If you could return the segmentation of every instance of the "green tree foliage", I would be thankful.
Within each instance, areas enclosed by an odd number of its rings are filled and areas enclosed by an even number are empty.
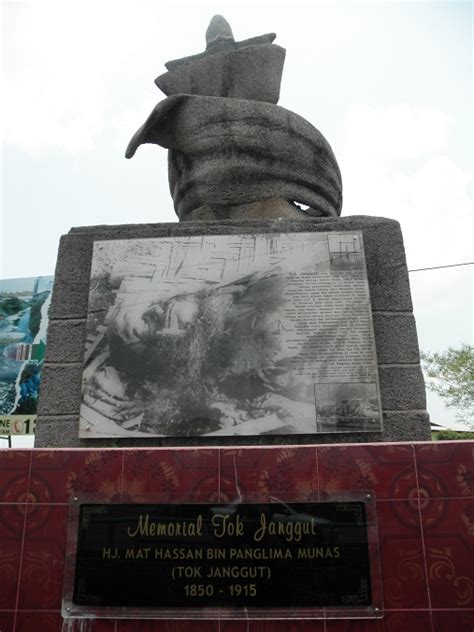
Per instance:
[[[457,409],[457,416],[460,421],[474,427],[474,345],[463,344],[458,348],[451,347],[443,353],[422,353],[423,366],[427,380],[427,387],[434,392],[438,393],[445,401],[446,405]]]
[[[474,432],[464,432],[448,430],[444,430],[440,431],[436,431],[432,433],[432,440],[460,440],[465,441],[474,439]]]

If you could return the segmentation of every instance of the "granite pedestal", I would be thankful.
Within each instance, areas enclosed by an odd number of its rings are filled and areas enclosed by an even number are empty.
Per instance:
[[[189,222],[161,224],[78,227],[61,237],[51,306],[47,349],[39,404],[35,446],[39,447],[148,446],[311,444],[322,443],[429,440],[431,435],[421,368],[415,322],[413,314],[408,274],[400,226],[396,221],[377,217],[352,216],[343,218],[321,218],[304,221],[282,219],[264,220]],[[83,355],[93,241],[215,234],[237,234],[241,233],[355,231],[363,233],[375,337],[384,425],[384,432],[323,434],[210,437],[96,439],[78,440],[78,430]]]

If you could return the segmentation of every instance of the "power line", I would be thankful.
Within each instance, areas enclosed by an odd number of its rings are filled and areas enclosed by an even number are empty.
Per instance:
[[[467,262],[463,263],[460,263],[447,265],[428,267],[427,268],[415,269],[408,270],[408,272],[414,272],[421,271],[434,270],[439,269],[456,267],[463,266],[474,265],[474,262]]]

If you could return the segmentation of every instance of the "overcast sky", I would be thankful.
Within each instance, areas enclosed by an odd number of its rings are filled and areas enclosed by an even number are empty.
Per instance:
[[[154,78],[165,71],[164,62],[204,50],[204,32],[213,14],[222,12],[232,25],[236,40],[276,31],[276,43],[287,49],[279,104],[305,117],[324,134],[332,146],[341,167],[344,191],[343,215],[363,214],[395,218],[402,224],[409,269],[472,261],[472,2],[286,2],[167,3],[155,1],[2,1],[3,102],[1,278],[54,274],[58,240],[71,226],[176,221],[167,182],[166,151],[154,145],[141,146],[131,162],[122,156],[129,139],[163,95],[153,83]],[[472,266],[410,274],[421,349],[438,350],[472,340]],[[430,396],[432,421],[444,422],[455,417]]]

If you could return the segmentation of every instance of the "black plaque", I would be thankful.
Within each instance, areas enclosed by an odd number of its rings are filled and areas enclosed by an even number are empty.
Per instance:
[[[269,609],[369,607],[373,603],[366,508],[363,501],[344,502],[236,504],[81,504],[79,509],[76,554],[72,601],[73,607],[179,609],[213,608],[236,609]]]

